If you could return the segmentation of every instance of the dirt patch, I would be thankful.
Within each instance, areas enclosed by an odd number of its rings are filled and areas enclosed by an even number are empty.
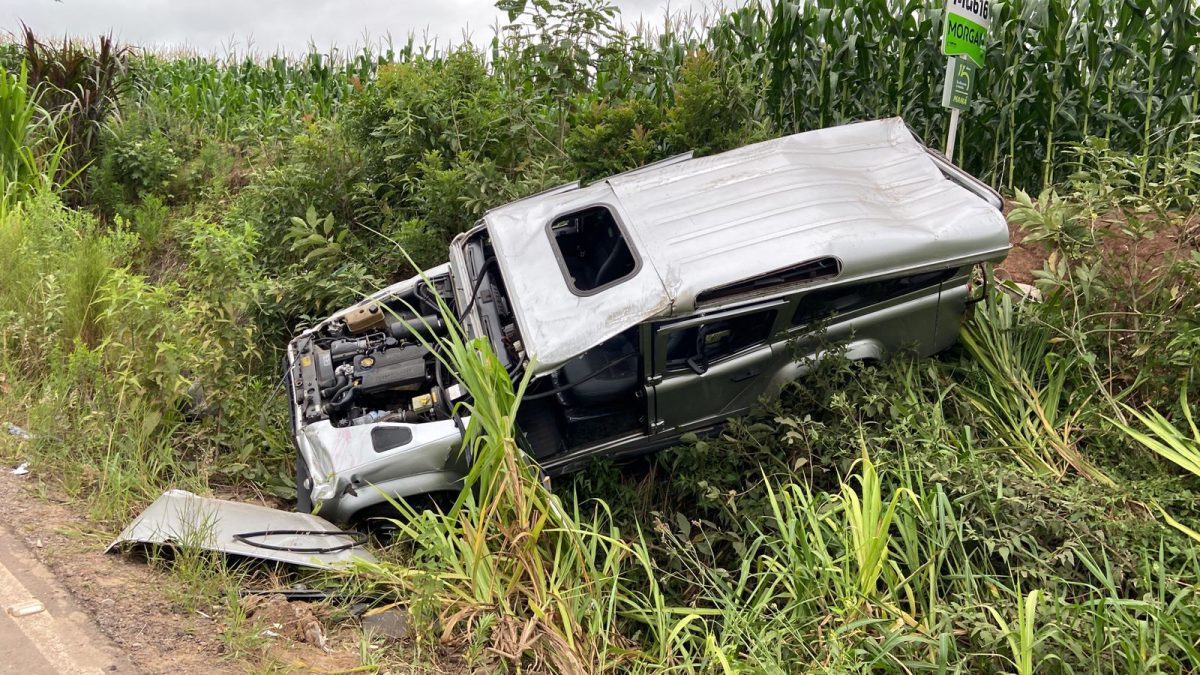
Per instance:
[[[996,278],[1001,281],[1010,280],[1018,283],[1033,284],[1033,271],[1041,269],[1048,258],[1048,251],[1038,243],[1032,242],[1025,242],[1025,234],[1017,224],[1009,223],[1009,237],[1013,247],[1004,261],[996,267]]]
[[[1173,263],[1186,258],[1200,246],[1197,236],[1200,232],[1200,213],[1183,222],[1158,226],[1149,237],[1136,237],[1125,229],[1125,221],[1118,212],[1102,215],[1095,223],[1096,243],[1100,259],[1107,265],[1120,266],[1128,271],[1128,278],[1134,283],[1144,282],[1160,277]],[[1039,242],[1027,242],[1027,235],[1017,224],[1009,223],[1009,237],[1013,247],[1005,261],[996,267],[997,279],[1032,284],[1035,272],[1043,268],[1050,255],[1048,249]],[[1006,201],[1004,212],[1006,219],[1013,204]],[[1156,216],[1147,214],[1142,218],[1151,219]]]
[[[244,670],[221,658],[222,646],[217,637],[221,628],[211,619],[197,615],[183,615],[161,593],[162,578],[145,565],[122,556],[103,553],[107,537],[90,526],[64,504],[34,495],[32,482],[3,472],[0,476],[0,497],[6,505],[8,525],[18,534],[92,617],[104,633],[126,652],[137,667],[147,672],[200,673],[238,673]]]

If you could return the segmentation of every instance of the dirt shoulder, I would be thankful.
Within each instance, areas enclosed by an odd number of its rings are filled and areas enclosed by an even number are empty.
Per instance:
[[[184,581],[135,554],[110,554],[103,552],[114,537],[80,515],[81,504],[54,498],[51,486],[39,482],[34,474],[14,477],[6,466],[0,472],[0,498],[7,506],[6,522],[0,533],[14,535],[34,559],[43,565],[69,596],[68,601],[84,615],[75,619],[93,625],[118,650],[123,672],[190,674],[263,672],[370,672],[376,667],[363,667],[361,650],[365,645],[375,658],[384,657],[378,638],[364,643],[363,632],[356,621],[329,622],[324,606],[284,602],[282,607],[268,606],[258,613],[244,605],[250,616],[234,629],[241,632],[230,639],[229,608],[223,604],[188,609],[175,599],[195,594]],[[303,615],[315,618],[322,648],[301,636],[288,635],[292,617]],[[239,641],[238,652],[230,646],[230,640]]]
[[[6,506],[6,525],[73,596],[74,600],[91,618],[103,633],[117,645],[140,671],[154,673],[241,673],[246,668],[225,658],[219,636],[222,628],[212,619],[196,614],[186,614],[165,597],[164,586],[175,582],[135,559],[103,553],[110,539],[63,503],[36,494],[36,479],[13,476],[6,470],[0,473],[0,498]]]

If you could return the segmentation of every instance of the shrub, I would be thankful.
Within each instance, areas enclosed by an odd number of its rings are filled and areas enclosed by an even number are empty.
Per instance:
[[[697,52],[686,59],[676,88],[674,101],[667,113],[668,122],[664,131],[669,146],[676,152],[694,150],[698,156],[715,153],[766,137],[753,121],[751,105],[753,98],[745,88],[739,85],[715,58],[707,52]]]
[[[261,167],[252,178],[249,185],[236,196],[234,205],[226,218],[232,222],[248,222],[258,231],[267,248],[268,256],[277,263],[297,260],[284,239],[293,217],[304,214],[310,206],[320,213],[332,213],[336,222],[343,227],[354,222],[362,193],[361,182],[364,176],[365,164],[358,144],[351,141],[334,125],[328,122],[314,122],[288,141],[274,162]]]
[[[570,131],[565,142],[565,148],[580,178],[592,179],[626,171],[666,156],[662,139],[663,112],[649,102],[639,99],[630,102],[609,104],[601,101],[594,101],[574,114]]]
[[[137,204],[149,195],[168,201],[172,199],[171,189],[179,171],[181,160],[171,143],[161,131],[127,123],[118,125],[110,131],[104,142],[102,158],[92,176],[96,199],[107,212],[114,213],[126,204]]]

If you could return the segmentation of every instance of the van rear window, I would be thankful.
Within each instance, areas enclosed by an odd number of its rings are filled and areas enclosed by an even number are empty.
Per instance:
[[[633,275],[637,268],[637,259],[630,247],[624,233],[609,209],[603,206],[595,206],[562,216],[551,223],[550,232],[561,266],[574,291],[581,294],[588,294],[617,283]]]
[[[814,291],[803,296],[798,303],[793,318],[793,325],[805,324],[839,314],[844,314],[908,294],[921,289],[935,286],[954,276],[956,269],[947,269],[921,273],[904,277],[842,286]]]

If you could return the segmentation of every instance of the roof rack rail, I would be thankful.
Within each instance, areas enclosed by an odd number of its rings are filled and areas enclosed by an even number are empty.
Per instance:
[[[694,151],[688,151],[659,160],[619,173],[604,177],[596,182],[607,181],[621,177],[625,177],[638,174],[653,169],[667,166],[693,159]]]

